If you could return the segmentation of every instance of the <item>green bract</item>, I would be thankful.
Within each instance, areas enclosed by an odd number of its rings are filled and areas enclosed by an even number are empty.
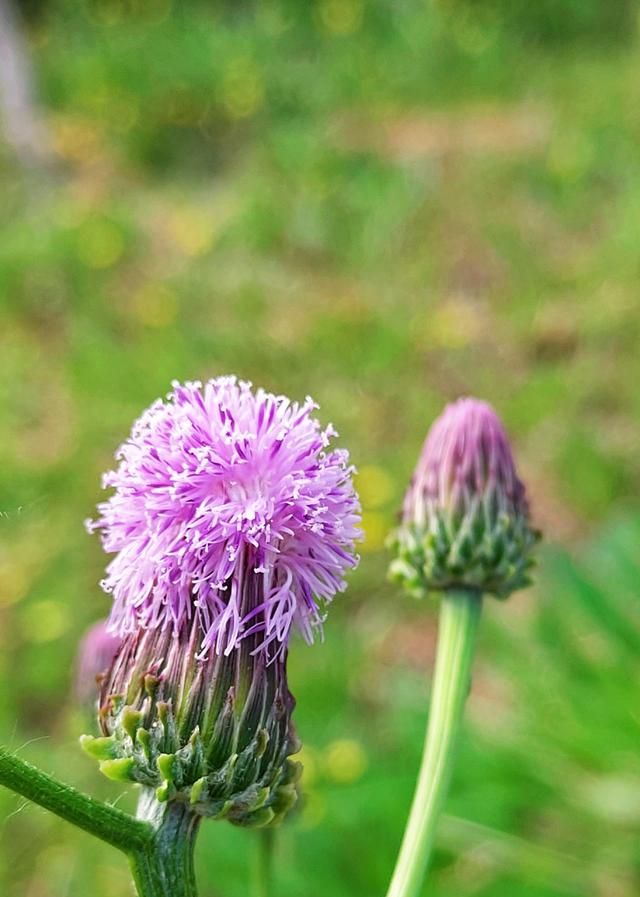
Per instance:
[[[396,555],[390,566],[390,577],[403,585],[415,596],[422,598],[428,591],[461,588],[470,588],[505,599],[514,591],[530,584],[528,572],[534,563],[530,552],[540,536],[523,517],[514,518],[503,512],[490,516],[480,501],[461,520],[440,511],[432,515],[428,527],[408,524],[400,528],[391,536],[390,543]]]
[[[199,635],[181,638],[168,630],[145,630],[127,638],[101,688],[100,724],[104,734],[100,737],[83,736],[83,748],[100,762],[100,769],[108,778],[135,782],[154,790],[158,801],[182,801],[202,817],[225,818],[238,825],[258,827],[278,822],[295,803],[301,765],[289,758],[301,748],[290,719],[295,703],[287,687],[285,655],[267,663],[263,655],[251,656],[252,638],[228,654],[214,654],[199,660],[194,653]]]

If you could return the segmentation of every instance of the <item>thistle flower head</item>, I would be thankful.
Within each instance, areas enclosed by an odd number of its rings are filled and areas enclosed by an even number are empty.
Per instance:
[[[299,747],[291,719],[295,703],[287,684],[286,661],[289,636],[294,624],[309,641],[322,622],[324,605],[344,586],[344,573],[354,565],[359,507],[346,451],[328,449],[334,429],[323,429],[311,415],[316,406],[309,398],[301,406],[228,377],[202,383],[175,384],[166,401],[157,401],[139,418],[118,454],[119,464],[103,481],[115,493],[99,506],[100,517],[88,526],[101,532],[105,550],[115,553],[102,586],[114,596],[109,628],[123,643],[101,685],[99,718],[102,736],[82,738],[85,749],[100,761],[102,771],[111,778],[133,781],[153,790],[158,801],[177,800],[188,804],[194,813],[252,826],[277,822],[295,801],[298,765],[289,758]]]
[[[503,597],[529,583],[527,572],[532,563],[531,552],[540,535],[530,526],[528,504],[524,486],[517,474],[508,438],[499,417],[488,403],[465,397],[448,406],[429,431],[413,478],[405,497],[401,525],[393,536],[397,555],[392,565],[391,574],[418,595],[433,589],[472,588]]]
[[[331,426],[322,429],[312,413],[317,406],[309,398],[301,405],[228,376],[204,383],[175,384],[166,401],[159,400],[143,413],[117,455],[119,466],[104,476],[103,487],[116,490],[99,508],[99,518],[88,523],[89,530],[100,530],[105,550],[115,554],[102,585],[114,597],[109,627],[120,637],[142,628],[171,628],[175,635],[193,618],[201,633],[200,653],[229,653],[250,635],[260,634],[256,649],[273,657],[284,650],[294,623],[309,642],[323,619],[323,608],[344,585],[344,573],[357,563],[354,553],[359,509],[346,450],[328,450],[335,432]],[[254,575],[261,579],[260,605],[248,609],[243,602],[244,581]]]

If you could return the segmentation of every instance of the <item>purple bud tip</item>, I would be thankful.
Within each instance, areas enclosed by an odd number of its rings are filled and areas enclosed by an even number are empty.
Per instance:
[[[420,460],[404,503],[404,517],[418,523],[425,523],[428,505],[444,508],[467,508],[474,498],[490,492],[517,512],[526,512],[525,489],[517,475],[509,440],[500,418],[488,403],[474,398],[462,398],[448,405],[432,426],[425,441]]]
[[[330,427],[323,430],[312,414],[316,406],[309,398],[301,405],[231,377],[221,377],[204,383],[175,384],[166,401],[158,400],[144,412],[117,453],[118,467],[104,476],[104,485],[115,492],[99,506],[98,520],[88,523],[89,531],[100,530],[105,550],[114,554],[102,587],[114,597],[109,626],[121,637],[142,628],[171,628],[177,634],[187,622],[201,628],[201,652],[230,653],[246,636],[260,634],[259,648],[273,656],[285,649],[293,625],[310,641],[323,619],[322,607],[344,588],[344,574],[358,562],[355,553],[360,510],[347,451],[327,448],[336,432]]]

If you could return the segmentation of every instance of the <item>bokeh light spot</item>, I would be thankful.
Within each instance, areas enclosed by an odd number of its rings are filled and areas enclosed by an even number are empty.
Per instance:
[[[173,240],[181,251],[188,256],[198,256],[209,250],[215,241],[216,233],[216,224],[211,214],[197,209],[184,208],[173,213],[169,220],[169,227]]]
[[[92,162],[99,156],[102,142],[101,132],[94,122],[75,116],[60,116],[53,119],[51,124],[52,142],[55,152],[62,158],[74,163],[85,163]]]
[[[250,60],[240,60],[233,63],[226,72],[223,84],[223,103],[228,114],[231,118],[240,119],[252,116],[260,107],[264,100],[264,87],[258,71]]]
[[[426,334],[428,343],[437,348],[453,350],[464,348],[478,339],[481,333],[482,323],[481,314],[473,303],[461,297],[452,296],[446,299],[441,304],[432,314],[429,328]]]
[[[385,515],[377,511],[368,511],[364,510],[362,516],[362,527],[364,534],[364,540],[360,547],[362,551],[369,553],[379,551],[384,547],[385,541],[389,529],[389,525]]]
[[[553,140],[549,148],[547,159],[547,167],[550,173],[562,181],[569,183],[577,183],[588,173],[594,158],[594,146],[584,135],[561,133]]]
[[[24,596],[28,588],[28,579],[24,570],[19,566],[6,562],[0,564],[0,608],[8,607],[20,601]]]
[[[145,325],[160,328],[173,324],[177,316],[178,304],[177,298],[174,292],[164,285],[159,283],[148,283],[143,286],[133,295],[131,309],[134,316]]]
[[[118,227],[106,219],[92,219],[84,224],[80,230],[78,244],[78,255],[87,267],[98,270],[112,267],[120,258],[124,250],[124,238]]]
[[[300,826],[304,829],[309,830],[315,828],[321,824],[327,813],[327,804],[325,798],[320,794],[314,791],[305,792],[303,802]]]
[[[68,630],[71,621],[68,607],[61,602],[47,599],[29,604],[23,611],[21,617],[21,622],[23,634],[26,640],[38,643],[44,643],[56,640]]]
[[[320,4],[318,12],[321,25],[330,33],[336,35],[344,35],[351,34],[359,29],[362,23],[364,9],[362,0],[324,0]]]
[[[318,763],[316,751],[307,745],[303,745],[300,751],[292,758],[301,763],[303,767],[302,784],[305,789],[316,781],[318,772]]]
[[[357,781],[365,772],[367,765],[367,756],[361,744],[354,739],[340,739],[330,743],[325,752],[323,765],[327,776],[335,782],[347,784]]]
[[[374,465],[364,465],[358,469],[357,480],[357,487],[361,500],[362,506],[366,509],[374,509],[384,506],[394,494],[394,484],[388,473],[381,467]]]

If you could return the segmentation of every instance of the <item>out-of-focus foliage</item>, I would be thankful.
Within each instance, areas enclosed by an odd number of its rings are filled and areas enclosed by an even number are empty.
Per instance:
[[[570,43],[591,44],[594,48],[606,41],[617,41],[626,42],[633,34],[638,8],[634,0],[618,0],[614,3],[603,0],[566,0],[560,5],[552,0],[539,0],[532,2],[525,0],[436,0],[443,10],[447,10],[454,16],[466,16],[477,19],[481,22],[492,22],[507,31],[514,40],[526,43],[535,43],[558,50]]]
[[[81,526],[99,498],[99,477],[136,415],[175,378],[205,377],[230,371],[301,399],[310,391],[340,431],[358,466],[367,534],[361,568],[329,617],[325,645],[293,647],[291,674],[304,750],[306,806],[278,842],[277,893],[285,897],[383,894],[399,841],[419,756],[434,646],[434,608],[409,602],[386,583],[383,544],[428,425],[446,400],[471,391],[495,403],[513,434],[537,519],[550,538],[535,590],[487,608],[466,732],[430,891],[439,897],[634,897],[640,888],[640,740],[631,684],[638,678],[637,497],[640,486],[640,379],[637,237],[640,227],[639,47],[632,4],[544,4],[318,1],[240,4],[70,0],[40,5],[29,18],[29,32],[48,126],[60,165],[53,175],[22,174],[6,153],[0,166],[0,735],[24,755],[95,793],[119,799],[118,789],[99,780],[76,746],[76,735],[91,725],[70,700],[72,662],[80,632],[109,608],[97,585],[106,559]],[[22,803],[0,791],[0,893],[9,897],[125,897],[130,886],[121,857],[31,806],[10,816]],[[205,826],[198,856],[204,897],[245,895],[252,836],[215,823]]]

